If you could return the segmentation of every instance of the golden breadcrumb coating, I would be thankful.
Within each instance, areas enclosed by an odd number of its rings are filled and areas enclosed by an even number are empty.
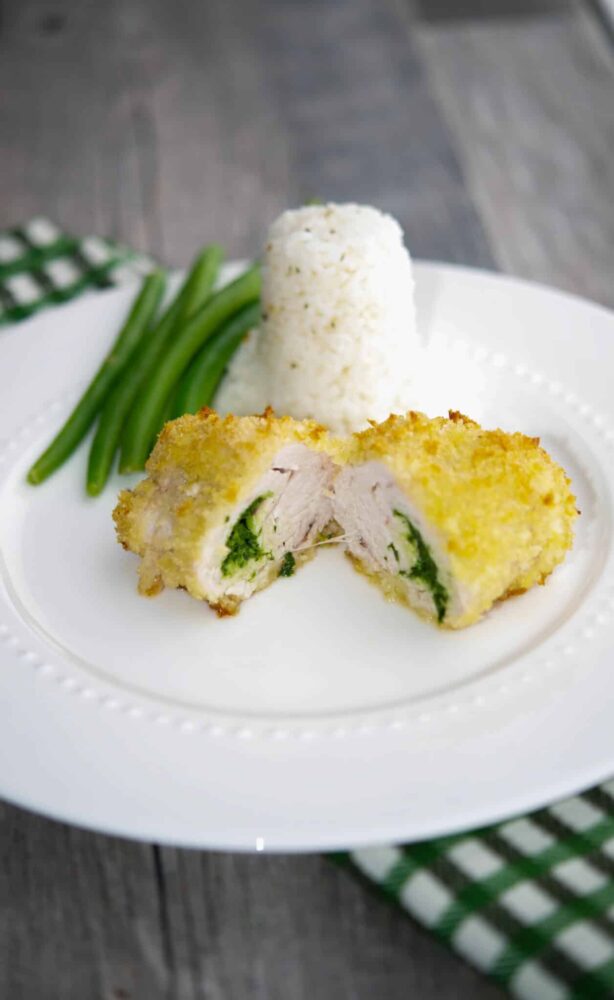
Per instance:
[[[253,501],[258,488],[284,446],[299,444],[328,457],[332,478],[310,480],[330,498],[331,530],[346,532],[348,552],[356,567],[376,581],[387,596],[410,604],[419,614],[452,629],[475,623],[496,601],[544,582],[572,546],[576,507],[569,480],[562,468],[540,447],[539,439],[487,429],[458,413],[431,419],[418,412],[390,418],[346,439],[335,438],[317,423],[276,417],[270,410],[261,416],[222,418],[208,409],[167,423],[147,464],[147,477],[135,489],[122,491],[114,515],[119,542],[141,556],[139,591],[152,595],[164,587],[183,587],[194,597],[207,600],[221,614],[233,614],[245,597],[276,579],[281,569],[276,555],[262,551],[256,584],[251,561],[246,589],[218,578],[230,545],[228,534],[240,511]],[[291,545],[292,568],[314,555],[314,547]],[[305,480],[300,480],[285,522],[300,514]],[[208,559],[217,570],[217,580],[203,574]],[[340,499],[344,476],[349,483],[344,505]],[[359,502],[351,491],[360,487],[365,493]]]
[[[350,463],[357,465],[370,461],[382,462],[392,474],[397,484],[422,513],[440,544],[436,547],[444,552],[452,579],[471,595],[470,605],[453,620],[443,620],[443,624],[457,629],[477,621],[495,600],[523,592],[536,584],[542,584],[563,559],[573,544],[573,525],[578,512],[567,474],[540,446],[539,439],[499,430],[483,430],[478,423],[452,410],[447,418],[430,418],[414,411],[402,416],[394,416],[354,436]],[[388,574],[373,574],[391,597],[404,597],[404,586]]]
[[[139,574],[139,591],[151,596],[165,587],[184,587],[196,598],[207,599],[196,572],[201,542],[204,536],[227,523],[229,513],[246,499],[283,445],[302,442],[312,450],[328,453],[335,450],[335,443],[324,428],[311,420],[297,421],[289,417],[277,418],[270,409],[260,416],[237,417],[232,415],[223,418],[207,407],[194,415],[187,415],[166,424],[146,465],[147,477],[133,489],[121,491],[113,516],[120,544],[142,557]],[[217,605],[219,613],[234,613],[237,601]],[[301,553],[301,561],[309,556]]]

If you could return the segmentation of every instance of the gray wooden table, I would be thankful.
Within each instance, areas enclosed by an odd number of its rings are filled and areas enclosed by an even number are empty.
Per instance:
[[[112,235],[175,264],[185,264],[199,244],[217,238],[233,256],[257,250],[268,222],[277,212],[310,196],[372,202],[398,215],[414,255],[505,269],[614,304],[613,258],[614,236],[614,59],[592,9],[573,3],[508,1],[494,18],[491,4],[467,3],[466,17],[453,0],[174,0],[116,0],[7,0],[0,25],[0,227],[44,213],[68,230]],[[0,997],[9,1000],[159,1000],[239,1000],[491,998],[500,992],[326,858],[246,856],[181,851],[86,833],[0,804]],[[470,7],[491,9],[489,19],[472,16]]]

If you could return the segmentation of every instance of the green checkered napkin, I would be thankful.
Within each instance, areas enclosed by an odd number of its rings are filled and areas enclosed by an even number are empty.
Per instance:
[[[92,236],[78,239],[61,232],[48,219],[36,218],[25,225],[0,233],[0,325],[24,319],[45,307],[66,302],[89,289],[106,288],[130,281],[152,269],[154,261],[117,244]]]
[[[379,846],[342,855],[340,860],[379,887],[387,896],[479,970],[517,996],[530,1000],[564,1000],[568,998],[614,998],[614,785],[613,781],[531,815],[469,833],[406,846]],[[0,235],[0,325],[20,320],[46,306],[67,301],[85,291],[134,279],[151,268],[151,260],[98,237],[75,239],[60,232],[46,219],[39,219]]]
[[[514,995],[529,1000],[557,1000],[614,997],[614,780],[597,788],[527,816],[465,834],[409,845],[376,847],[352,852],[343,858],[374,882],[384,893],[468,961]]]

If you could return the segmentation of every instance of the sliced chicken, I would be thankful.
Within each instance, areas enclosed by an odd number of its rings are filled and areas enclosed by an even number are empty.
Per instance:
[[[165,587],[183,587],[195,598],[204,599],[222,615],[235,613],[241,602],[279,577],[292,575],[296,567],[312,555],[316,541],[332,519],[332,484],[336,469],[329,453],[335,446],[322,427],[310,421],[300,422],[267,414],[261,417],[221,418],[210,410],[166,424],[147,466],[148,477],[133,490],[121,493],[114,515],[119,539],[125,547],[142,556],[139,590],[150,595]]]
[[[345,534],[347,551],[357,566],[382,587],[387,596],[407,603],[423,616],[450,628],[461,628],[478,620],[497,600],[544,582],[572,545],[576,509],[568,478],[533,438],[499,431],[486,431],[460,414],[451,413],[449,420],[410,413],[403,417],[394,416],[354,437],[352,456],[336,478],[333,514]]]
[[[182,587],[223,614],[234,614],[241,602],[279,577],[288,576],[313,553],[322,536],[341,538],[355,565],[379,584],[387,597],[403,601],[425,617],[452,629],[475,623],[497,600],[544,582],[572,545],[576,509],[568,477],[532,437],[483,429],[458,413],[434,420],[416,412],[394,417],[344,441],[332,438],[316,423],[272,416],[220,418],[210,410],[166,424],[147,466],[148,477],[133,490],[122,492],[114,516],[120,542],[141,557],[139,590],[150,595],[165,587]]]

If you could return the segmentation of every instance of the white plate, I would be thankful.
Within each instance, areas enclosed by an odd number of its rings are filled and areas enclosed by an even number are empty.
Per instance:
[[[45,485],[32,489],[23,480],[30,462],[58,427],[125,313],[131,290],[108,291],[47,313],[0,336],[0,393],[4,444],[0,458],[0,794],[11,801],[84,826],[141,838],[201,847],[304,850],[423,838],[496,820],[579,789],[614,773],[613,697],[614,591],[611,510],[614,458],[614,315],[589,303],[529,284],[458,268],[423,263],[416,267],[421,330],[428,343],[426,372],[416,383],[415,406],[433,414],[459,408],[485,424],[537,434],[572,475],[582,513],[573,554],[545,587],[496,607],[484,622],[460,634],[438,631],[399,606],[389,605],[337,552],[325,551],[294,578],[282,581],[248,603],[236,619],[219,620],[204,606],[175,591],[149,601],[136,596],[136,559],[116,544],[110,515],[120,479],[96,502],[83,495],[84,450]]]

